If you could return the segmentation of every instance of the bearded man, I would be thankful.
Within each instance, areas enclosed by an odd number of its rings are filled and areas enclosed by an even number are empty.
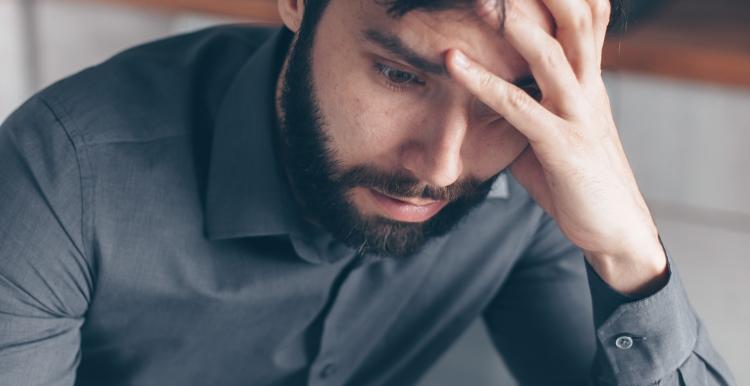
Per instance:
[[[618,138],[601,74],[601,52],[613,4],[605,0],[278,0],[284,28],[218,27],[137,47],[59,83],[36,95],[3,124],[0,140],[0,385],[408,385],[414,383],[473,321],[482,315],[494,344],[521,385],[726,385],[734,382],[689,303],[634,178]]]

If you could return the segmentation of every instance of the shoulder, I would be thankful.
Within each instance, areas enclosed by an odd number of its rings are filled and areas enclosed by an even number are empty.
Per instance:
[[[273,33],[272,29],[233,25],[212,28],[159,40],[129,49],[100,64],[60,81],[39,93],[38,97],[46,102],[63,121],[73,137],[87,144],[148,141],[160,138],[187,135],[197,122],[211,122],[224,94],[239,70],[261,44]]]

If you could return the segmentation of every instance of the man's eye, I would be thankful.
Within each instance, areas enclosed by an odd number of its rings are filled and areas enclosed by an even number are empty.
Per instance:
[[[414,75],[409,73],[393,69],[388,69],[383,73],[388,77],[390,81],[401,84],[402,83],[406,83],[411,81],[415,79]]]
[[[383,76],[391,83],[396,86],[401,86],[406,87],[410,84],[423,84],[424,82],[419,79],[416,75],[411,73],[399,70],[381,63],[375,63],[376,70]]]

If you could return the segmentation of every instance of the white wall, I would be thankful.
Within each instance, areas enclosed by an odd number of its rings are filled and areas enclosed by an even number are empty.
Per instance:
[[[746,149],[750,141],[750,89],[733,88],[629,74],[611,74],[608,79],[623,141],[645,194],[653,201],[745,215],[750,219],[750,152]]]
[[[61,78],[104,60],[122,50],[137,44],[180,32],[192,30],[219,23],[237,21],[229,18],[191,13],[170,13],[118,5],[100,4],[85,1],[57,0],[0,0],[0,121],[34,92]],[[35,37],[23,33],[26,26],[22,17],[24,6],[32,13]],[[26,62],[27,53],[25,49],[31,43],[37,47],[32,53],[37,59],[34,66]]]
[[[0,0],[0,122],[6,116],[30,94],[30,86],[25,62],[26,54],[23,48],[22,39],[22,0]]]
[[[164,13],[148,12],[129,7],[102,5],[95,5],[85,2],[50,0],[35,0],[39,3],[36,11],[38,31],[40,85],[46,85],[62,77],[73,73],[86,66],[98,63],[118,52],[134,44],[169,35],[172,16]]]

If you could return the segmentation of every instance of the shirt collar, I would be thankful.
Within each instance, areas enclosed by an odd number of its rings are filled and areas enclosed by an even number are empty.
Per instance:
[[[275,110],[275,88],[285,54],[291,40],[291,33],[283,28],[275,31],[251,57],[241,69],[226,94],[217,115],[209,169],[205,212],[207,237],[214,240],[245,237],[281,235],[292,233],[299,227],[300,216],[277,151],[276,137],[278,125]]]

